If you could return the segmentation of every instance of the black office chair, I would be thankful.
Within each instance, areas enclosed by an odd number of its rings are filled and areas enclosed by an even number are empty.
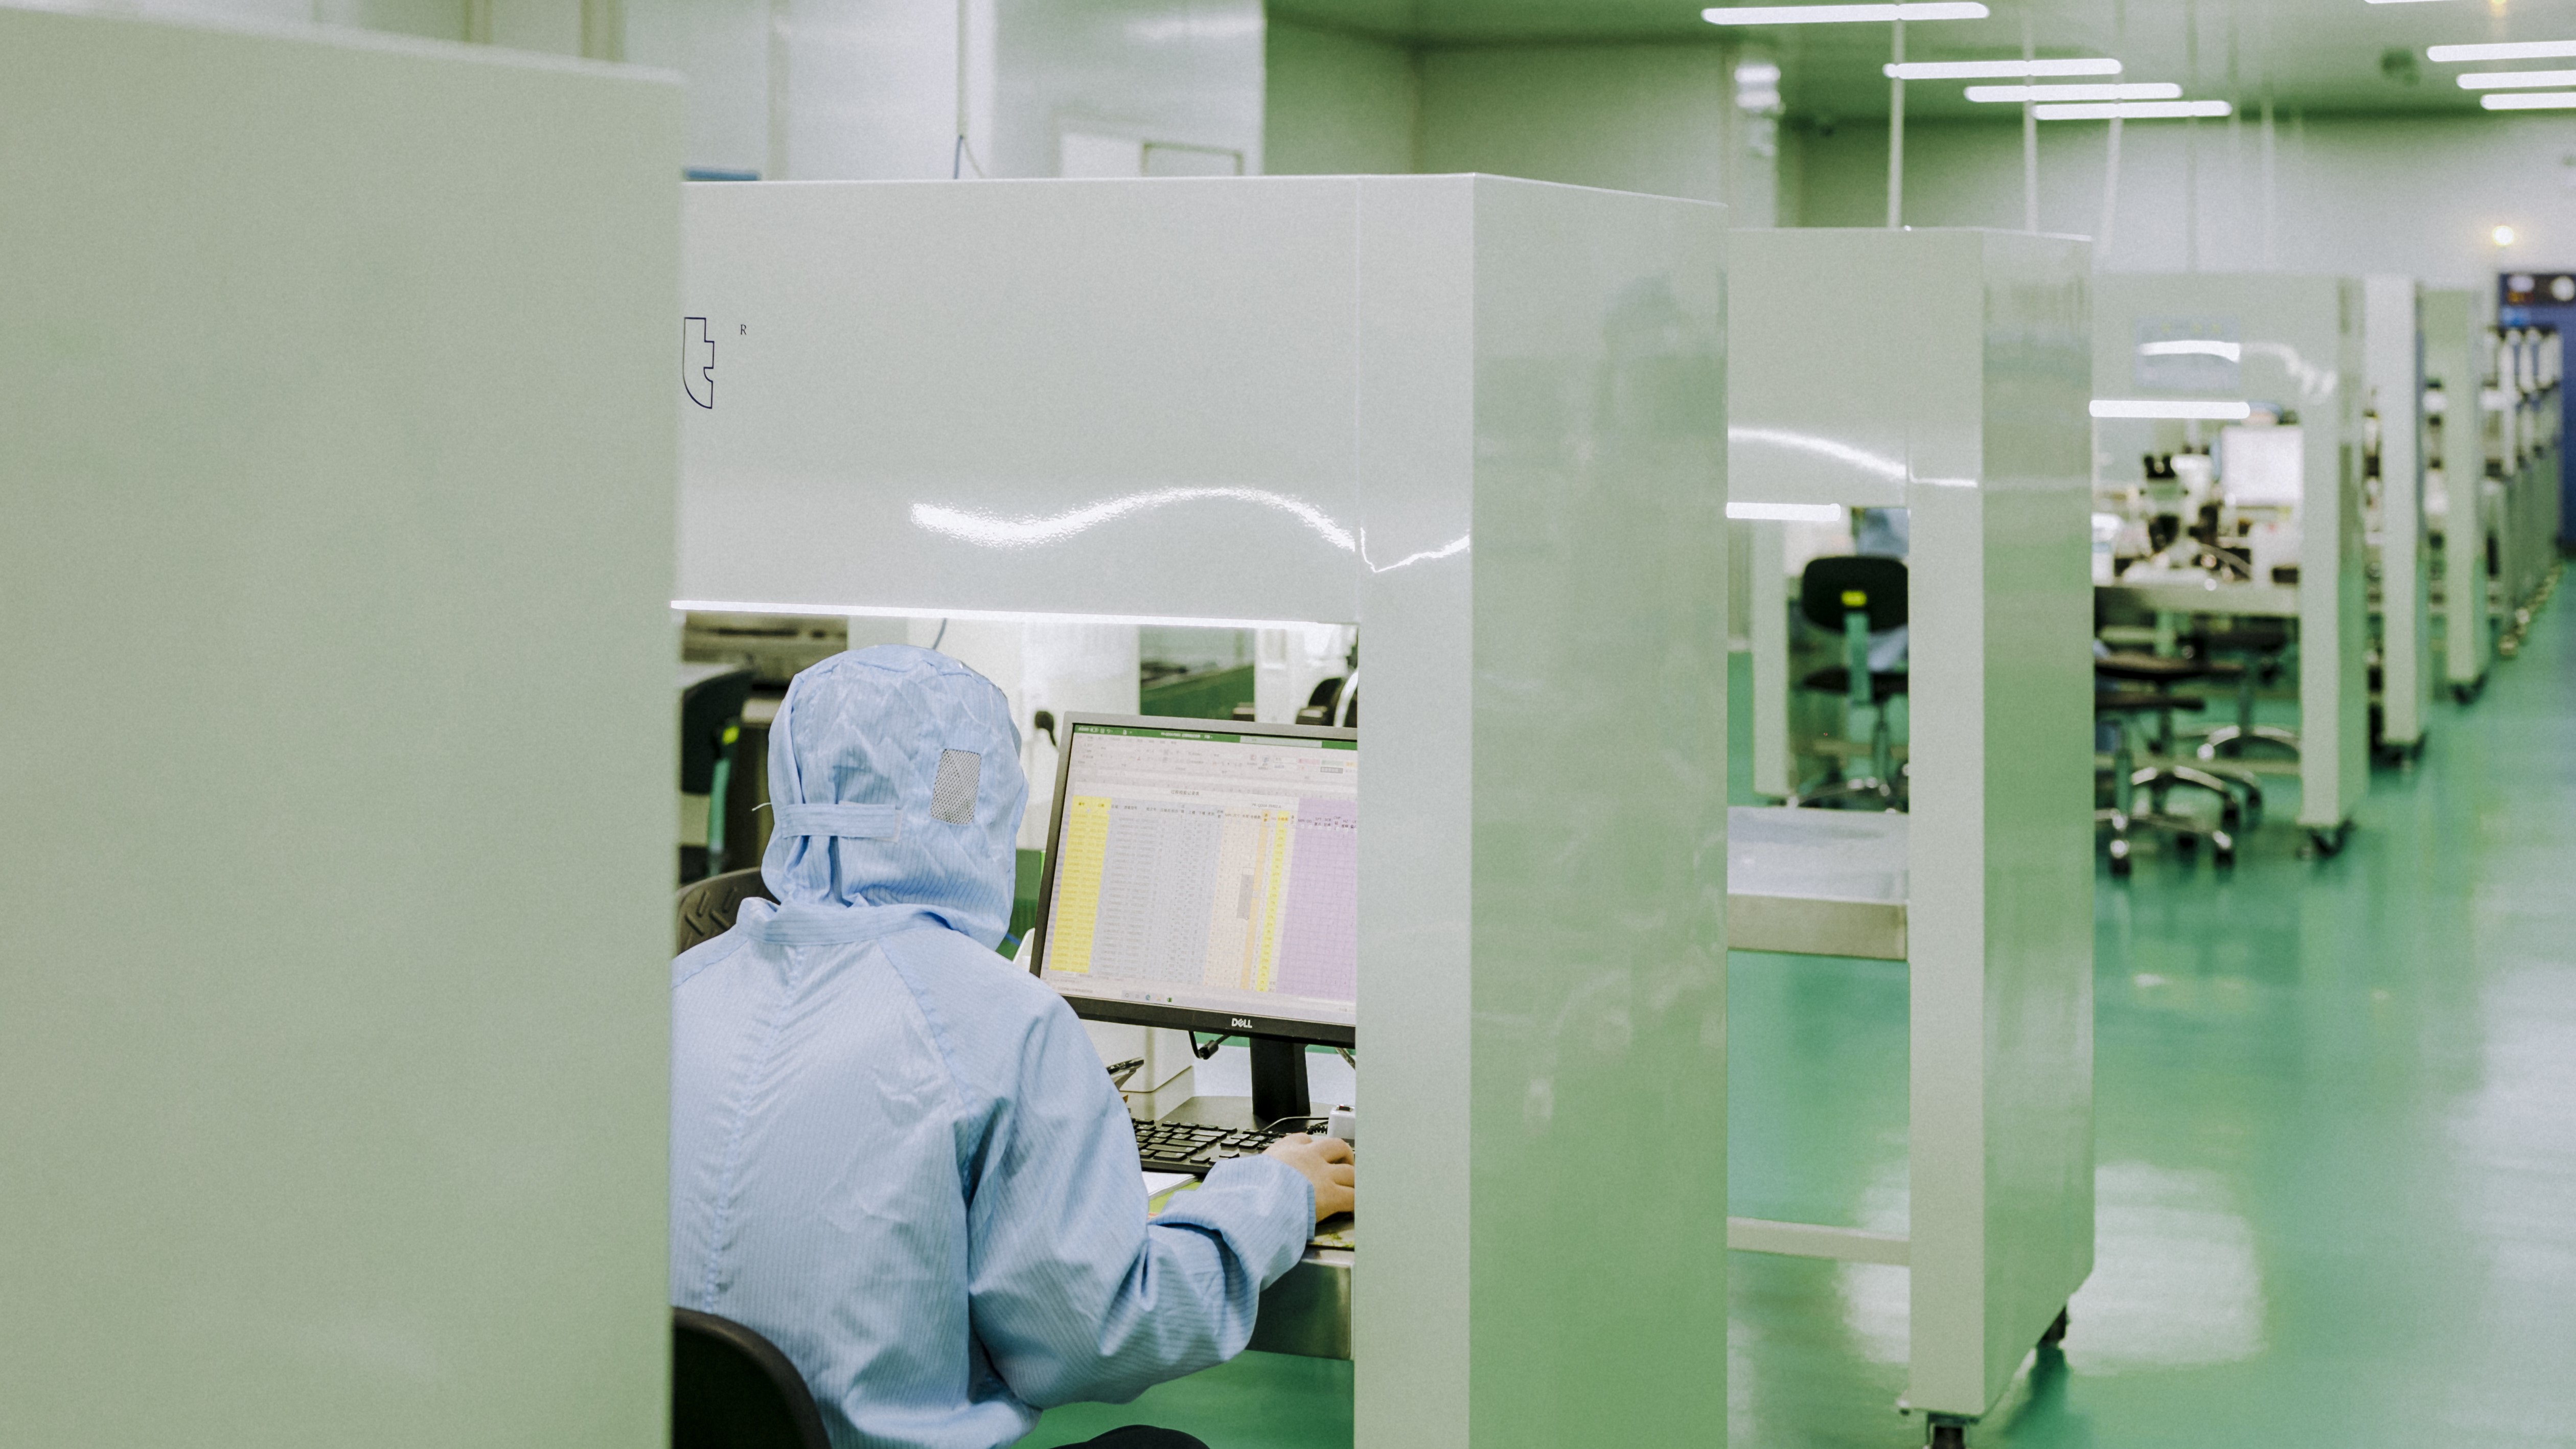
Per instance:
[[[709,877],[682,888],[675,899],[675,955],[732,928],[743,902],[750,899],[774,900],[757,867]]]
[[[2098,689],[2095,698],[2095,719],[2112,723],[2116,729],[2109,773],[2110,802],[2095,812],[2096,824],[2109,826],[2108,856],[2112,874],[2123,877],[2132,873],[2132,833],[2143,829],[2167,832],[2179,854],[2190,855],[2204,833],[2211,841],[2214,865],[2227,866],[2234,864],[2236,843],[2231,829],[2240,820],[2238,808],[2223,786],[2212,780],[2224,801],[2220,822],[2214,827],[2199,819],[2166,812],[2161,791],[2151,793],[2147,810],[2137,809],[2136,792],[2141,782],[2157,773],[2156,768],[2136,769],[2131,741],[2132,723],[2141,715],[2161,716],[2170,731],[2170,715],[2177,709],[2199,710],[2203,699],[2158,689]]]
[[[828,1438],[812,1393],[793,1364],[775,1345],[754,1330],[723,1317],[675,1307],[673,1313],[670,1449],[829,1449]]]
[[[684,686],[680,696],[679,789],[684,796],[706,797],[706,845],[679,845],[679,879],[684,884],[724,871],[730,863],[725,829],[730,788],[736,773],[742,717],[755,673],[747,667],[711,673]]]
[[[1809,673],[1800,682],[1805,691],[1843,696],[1856,719],[1864,709],[1873,713],[1867,775],[1852,779],[1835,770],[1789,798],[1791,806],[1829,805],[1849,801],[1867,808],[1902,809],[1905,791],[1892,762],[1892,743],[1884,702],[1909,690],[1905,671],[1872,672],[1868,666],[1869,634],[1907,624],[1907,569],[1903,560],[1876,556],[1827,556],[1810,561],[1801,575],[1800,611],[1811,626],[1841,634],[1843,663]]]
[[[2257,683],[2270,683],[2279,676],[2294,640],[2285,620],[2248,620],[2228,629],[2202,629],[2181,641],[2190,652],[2206,659],[2231,661],[2237,682],[2236,721],[2206,729],[2196,754],[2205,761],[2248,756],[2251,746],[2269,746],[2294,761],[2300,754],[2300,735],[2294,730],[2257,724],[2253,716]]]

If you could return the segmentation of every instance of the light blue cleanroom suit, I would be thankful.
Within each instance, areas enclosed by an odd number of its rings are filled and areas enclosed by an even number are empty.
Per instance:
[[[795,679],[771,733],[770,788],[778,819],[762,869],[780,904],[748,902],[734,929],[679,956],[673,971],[671,1286],[673,1303],[739,1320],[775,1342],[812,1385],[835,1445],[988,1449],[1022,1437],[1045,1405],[1128,1398],[1153,1384],[1225,1360],[1247,1343],[1260,1289],[1294,1264],[1312,1227],[1312,1188],[1295,1170],[1268,1158],[1228,1161],[1149,1225],[1131,1123],[1087,1036],[1059,997],[993,950],[1007,926],[1025,784],[1003,693],[958,662],[925,649],[884,645],[824,660]]]

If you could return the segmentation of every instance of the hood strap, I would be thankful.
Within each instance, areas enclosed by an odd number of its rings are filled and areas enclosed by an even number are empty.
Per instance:
[[[791,903],[772,907],[766,902],[748,901],[736,926],[755,941],[788,946],[813,946],[857,943],[924,926],[952,928],[943,914],[928,907],[913,905],[838,907]]]
[[[775,805],[776,832],[792,836],[841,838],[871,840],[897,840],[904,810],[898,805],[806,804]]]

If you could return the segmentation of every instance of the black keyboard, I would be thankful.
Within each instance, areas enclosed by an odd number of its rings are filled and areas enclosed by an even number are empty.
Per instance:
[[[1135,1121],[1134,1125],[1142,1167],[1145,1172],[1204,1175],[1215,1162],[1238,1156],[1259,1155],[1284,1135],[1280,1132],[1225,1128],[1195,1124]]]

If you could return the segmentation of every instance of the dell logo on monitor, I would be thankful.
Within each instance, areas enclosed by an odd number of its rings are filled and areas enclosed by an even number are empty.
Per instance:
[[[1231,1026],[1235,1029],[1248,1031],[1252,1029],[1253,1023],[1248,1018],[1234,1017],[1230,1019]]]

